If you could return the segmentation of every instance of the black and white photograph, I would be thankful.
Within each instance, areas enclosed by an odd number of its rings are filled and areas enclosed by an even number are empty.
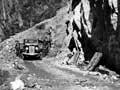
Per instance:
[[[0,0],[0,90],[120,90],[120,0]]]

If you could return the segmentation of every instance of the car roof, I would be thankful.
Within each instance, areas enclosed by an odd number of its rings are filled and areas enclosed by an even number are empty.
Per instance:
[[[24,42],[27,43],[37,43],[38,41],[38,39],[24,39]]]

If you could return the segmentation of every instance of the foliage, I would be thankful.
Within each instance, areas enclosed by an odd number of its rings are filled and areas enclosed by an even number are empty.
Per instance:
[[[0,85],[4,84],[5,80],[6,82],[8,77],[9,79],[9,72],[4,70],[0,70]]]
[[[0,0],[0,27],[3,31],[6,37],[8,37],[15,34],[16,33],[17,33],[29,28],[30,27],[36,24],[37,23],[41,22],[43,20],[51,17],[55,15],[56,14],[56,10],[57,10],[65,4],[65,0],[63,3],[63,0]]]

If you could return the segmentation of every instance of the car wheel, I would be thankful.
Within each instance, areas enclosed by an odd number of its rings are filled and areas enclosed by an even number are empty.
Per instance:
[[[24,55],[23,60],[27,60],[28,58],[28,57]]]
[[[36,57],[40,60],[42,60],[42,56],[41,53]]]
[[[19,56],[24,60],[26,59],[24,55]]]

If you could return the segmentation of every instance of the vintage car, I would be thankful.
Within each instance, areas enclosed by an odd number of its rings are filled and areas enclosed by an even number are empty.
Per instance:
[[[15,47],[16,51],[16,55],[22,57],[24,59],[31,57],[36,57],[40,58],[46,55],[47,55],[47,54],[49,51],[50,46],[49,41],[45,41],[45,40],[42,41],[38,39],[25,39],[24,38],[23,43],[19,43],[19,41],[16,41],[16,46]]]

